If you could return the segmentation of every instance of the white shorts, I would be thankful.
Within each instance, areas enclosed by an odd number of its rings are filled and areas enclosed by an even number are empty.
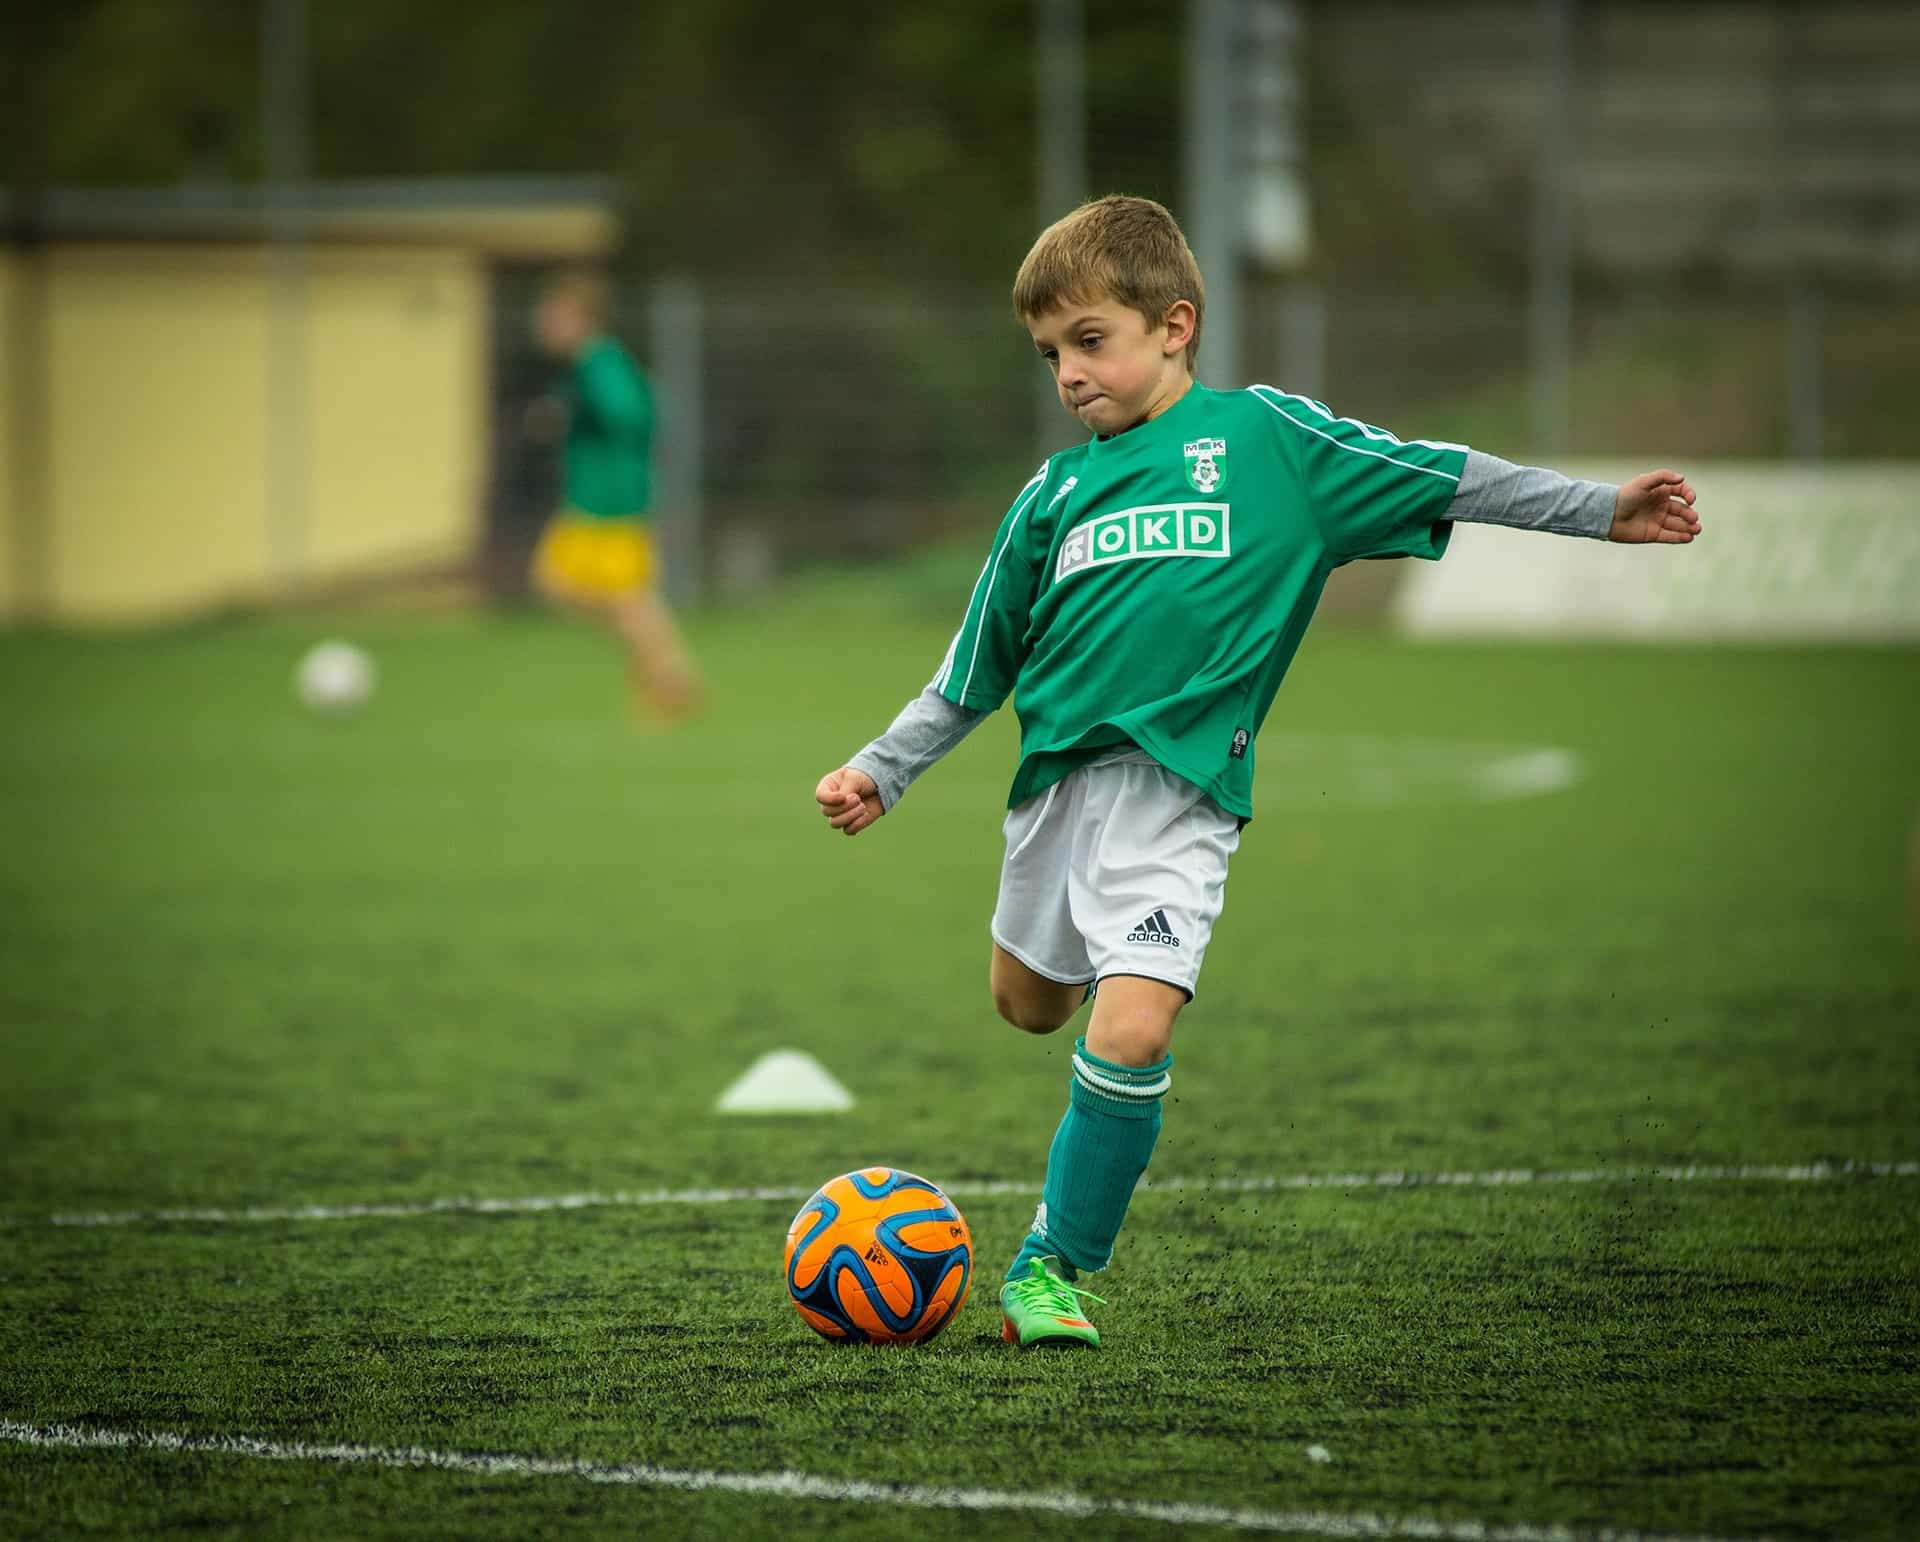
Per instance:
[[[1172,984],[1191,996],[1222,903],[1229,859],[1239,844],[1240,821],[1196,787],[1137,750],[1082,768],[1010,811],[1004,825],[1007,847],[991,934],[998,945],[1033,971],[1062,984],[1085,984],[1112,975],[1138,975]]]

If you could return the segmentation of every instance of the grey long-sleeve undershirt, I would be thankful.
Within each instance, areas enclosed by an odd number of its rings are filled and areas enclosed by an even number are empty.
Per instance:
[[[1446,516],[1450,520],[1507,525],[1516,528],[1605,540],[1611,527],[1617,490],[1609,484],[1574,480],[1548,469],[1518,465],[1469,449],[1463,471]]]
[[[847,764],[874,779],[884,811],[892,809],[911,782],[961,742],[989,714],[953,704],[930,684],[901,710],[887,731],[857,753]]]
[[[1606,484],[1573,480],[1550,470],[1513,464],[1471,449],[1445,518],[1605,540],[1613,519],[1615,488]],[[930,684],[902,709],[886,732],[858,752],[847,764],[866,773],[876,784],[883,809],[891,810],[912,782],[956,746],[989,714],[955,705]]]

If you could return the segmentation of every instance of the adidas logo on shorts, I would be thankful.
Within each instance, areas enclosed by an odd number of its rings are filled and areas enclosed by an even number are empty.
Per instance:
[[[1181,944],[1180,939],[1175,935],[1163,909],[1157,909],[1146,917],[1126,937],[1126,942],[1156,944],[1179,948]]]

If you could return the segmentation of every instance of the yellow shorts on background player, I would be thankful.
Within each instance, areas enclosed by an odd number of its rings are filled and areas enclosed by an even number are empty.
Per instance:
[[[597,518],[569,509],[552,516],[544,529],[533,558],[534,582],[543,593],[571,592],[608,602],[636,590],[653,589],[657,575],[655,546],[648,523],[637,519]]]
[[[675,621],[657,588],[658,564],[650,517],[651,491],[650,459],[654,414],[650,389],[636,362],[607,330],[611,296],[604,278],[574,269],[548,280],[535,310],[534,333],[543,350],[570,366],[562,391],[536,404],[528,427],[554,433],[564,424],[564,505],[549,521],[535,550],[531,575],[535,588],[549,600],[608,624],[628,650],[635,708],[677,717],[691,711],[700,695],[697,676]]]

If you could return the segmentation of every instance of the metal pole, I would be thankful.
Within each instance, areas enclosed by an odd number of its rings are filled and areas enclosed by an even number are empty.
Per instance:
[[[1236,153],[1233,85],[1237,75],[1234,42],[1237,0],[1188,0],[1184,147],[1184,225],[1206,281],[1206,309],[1201,341],[1200,374],[1218,389],[1243,385],[1241,282],[1244,176]]]
[[[6,371],[11,421],[0,421],[0,474],[10,486],[13,573],[0,576],[0,619],[9,619],[4,591],[11,587],[13,614],[32,620],[52,619],[57,609],[55,532],[50,469],[51,419],[48,391],[51,363],[48,310],[51,269],[48,234],[43,222],[48,160],[47,113],[39,67],[52,26],[51,8],[29,6],[20,10],[13,32],[14,50],[0,50],[0,93],[15,104],[16,131],[0,139],[0,159],[13,195],[11,229],[0,232],[17,257],[13,303],[0,344],[0,367]]]
[[[1774,16],[1775,70],[1772,90],[1774,142],[1773,180],[1781,256],[1786,278],[1784,355],[1787,453],[1795,459],[1816,460],[1823,452],[1826,317],[1825,294],[1814,267],[1808,239],[1810,224],[1795,174],[1794,149],[1804,142],[1796,112],[1795,72],[1805,53],[1805,13],[1798,7],[1789,7]]]
[[[310,415],[307,322],[309,271],[307,213],[310,196],[310,102],[307,0],[262,0],[262,150],[267,270],[267,319],[265,489],[267,561],[272,585],[283,590],[294,586],[305,576],[308,552]]]
[[[665,586],[669,598],[682,605],[697,601],[704,589],[705,547],[704,427],[704,294],[697,279],[676,275],[656,282],[648,302],[649,355],[660,404],[654,460],[658,470],[657,498],[665,537]]]
[[[1327,311],[1325,294],[1317,281],[1300,279],[1288,285],[1279,303],[1279,340],[1278,359],[1282,373],[1280,378],[1287,389],[1317,397],[1327,394]]]
[[[1088,191],[1083,0],[1035,0],[1036,216],[1036,230],[1045,228],[1084,201]],[[1040,455],[1050,453],[1071,430],[1049,376],[1036,371],[1035,420]]]
[[[12,534],[13,573],[0,576],[11,583],[13,605],[20,616],[38,621],[52,618],[56,610],[56,554],[49,466],[51,418],[47,386],[51,362],[47,318],[50,265],[45,240],[36,228],[36,209],[30,204],[22,209],[13,302],[4,345],[12,421],[0,423],[0,473],[9,479],[14,523]],[[0,596],[0,619],[6,619],[7,601]]]
[[[1532,226],[1529,334],[1531,371],[1530,435],[1534,453],[1544,460],[1564,456],[1567,444],[1572,316],[1572,178],[1574,169],[1573,114],[1575,0],[1539,0],[1539,22],[1542,40],[1542,63],[1536,77],[1539,102]]]
[[[1310,210],[1306,175],[1305,110],[1305,16],[1299,0],[1239,0],[1241,29],[1234,55],[1238,69],[1234,138],[1245,181],[1243,236],[1247,258],[1269,272],[1298,272],[1310,257]]]
[[[1269,278],[1264,305],[1253,306],[1241,331],[1241,365],[1243,372],[1285,382],[1288,388],[1316,395],[1325,392],[1325,299],[1319,285],[1304,273],[1311,254],[1311,215],[1307,175],[1305,38],[1306,20],[1301,0],[1239,0],[1244,34],[1235,52],[1241,75],[1235,130],[1245,180],[1243,197],[1245,260]]]
[[[1788,454],[1797,459],[1818,459],[1823,453],[1825,322],[1824,294],[1817,282],[1801,274],[1790,283],[1787,302],[1787,402]]]

